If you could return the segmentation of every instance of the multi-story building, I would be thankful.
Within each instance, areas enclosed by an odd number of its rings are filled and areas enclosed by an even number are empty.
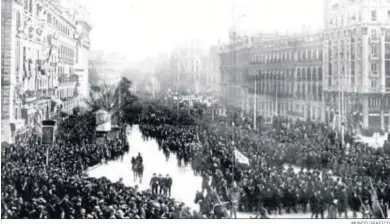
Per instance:
[[[204,77],[204,85],[208,92],[210,92],[214,94],[218,94],[220,90],[219,88],[220,86],[220,59],[218,53],[219,53],[219,49],[217,45],[209,47],[209,52],[206,58],[205,56],[206,63],[205,61],[206,66],[205,71],[206,71]]]
[[[277,36],[272,38],[253,40],[250,54],[250,63],[248,85],[250,101],[252,104],[257,106],[257,113],[266,118],[270,118],[273,116],[282,116],[297,119],[324,121],[324,105],[322,93],[322,34],[301,35],[287,36]],[[257,94],[256,103],[254,101],[254,95],[255,89]]]
[[[174,75],[173,79],[174,86],[174,90],[176,92],[189,90],[191,92],[197,94],[203,91],[201,79],[205,76],[204,65],[205,61],[203,60],[205,55],[206,55],[204,46],[202,44],[199,40],[190,40],[181,46],[173,50],[171,56],[171,69]]]
[[[339,126],[344,122],[347,127],[358,126],[365,128],[373,128],[377,130],[386,130],[389,125],[390,93],[390,2],[382,0],[370,0],[351,1],[341,0],[333,1],[325,0],[325,7],[324,16],[325,20],[324,61],[324,89],[328,122],[333,117],[339,118],[334,126]]]
[[[317,120],[333,124],[334,128],[340,128],[343,124],[348,128],[372,128],[377,130],[389,130],[390,102],[390,2],[382,0],[324,0],[325,6],[324,14],[325,30],[317,34],[305,34],[285,36],[276,35],[264,38],[264,34],[250,37],[249,44],[240,43],[240,38],[230,38],[230,45],[222,49],[220,53],[221,63],[222,95],[229,100],[231,104],[238,106],[247,103],[241,108],[253,112],[256,104],[256,114],[268,117],[279,115],[293,118]],[[238,60],[236,55],[248,51],[250,56],[243,61]],[[237,89],[250,94],[239,94],[233,89]],[[245,69],[249,70],[249,76],[245,76]],[[254,103],[254,92],[256,92],[256,103]]]
[[[251,82],[247,82],[251,79],[249,73],[252,66],[250,59],[252,54],[254,44],[252,43],[269,39],[275,36],[275,34],[260,34],[253,36],[246,35],[239,32],[234,28],[232,28],[229,33],[229,43],[221,46],[219,54],[220,56],[220,89],[221,101],[225,103],[228,106],[232,106],[237,107],[248,113],[253,112],[253,101],[250,100],[250,91]]]
[[[53,117],[59,109],[70,114],[79,101],[78,86],[82,87],[80,76],[84,77],[85,74],[78,74],[74,69],[77,63],[79,69],[88,69],[88,64],[79,62],[78,58],[86,57],[83,50],[88,50],[89,46],[88,34],[91,26],[85,21],[79,20],[80,10],[64,8],[59,1],[39,0],[2,0],[2,85],[1,89],[2,99],[2,141],[14,142],[17,137],[39,125],[41,120]],[[85,32],[78,32],[83,28]]]
[[[221,68],[220,71],[221,75],[220,80],[220,89],[221,99],[226,105],[230,106],[239,107],[243,109],[247,108],[249,104],[247,94],[247,88],[245,78],[248,77],[249,61],[250,56],[249,55],[251,45],[249,37],[238,34],[234,28],[232,28],[229,33],[229,43],[222,47],[221,46],[220,57]]]

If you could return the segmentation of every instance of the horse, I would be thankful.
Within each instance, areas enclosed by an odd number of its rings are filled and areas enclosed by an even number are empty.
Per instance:
[[[229,217],[227,206],[230,202],[220,202],[222,203],[217,203],[213,206],[212,213],[211,217],[217,219],[224,219]]]
[[[144,168],[143,163],[137,160],[133,157],[131,161],[133,174],[134,177],[134,181],[136,181],[138,177],[140,180],[140,184],[142,181],[143,174]]]
[[[134,177],[135,179],[134,182],[138,177],[141,184],[142,183],[144,168],[143,163],[141,162],[136,162],[134,166],[133,167]]]
[[[194,203],[199,204],[200,208],[200,214],[205,215],[209,218],[213,218],[217,219],[228,218],[229,216],[227,206],[230,203],[228,202],[217,203],[213,205],[211,197],[208,194],[206,197],[202,194],[203,193],[198,191],[195,198]]]
[[[199,210],[201,215],[206,215],[208,217],[210,216],[211,206],[212,208],[210,201],[206,199],[202,193],[202,192],[197,191],[194,202],[195,204],[199,204],[199,206],[200,210]]]
[[[142,183],[144,168],[144,167],[143,163],[139,163],[137,169],[140,180],[140,183]]]

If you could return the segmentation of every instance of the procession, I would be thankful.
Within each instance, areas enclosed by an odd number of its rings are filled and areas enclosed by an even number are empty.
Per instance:
[[[1,115],[1,219],[9,222],[34,219],[40,220],[115,219],[211,219],[250,219],[319,221],[350,220],[354,224],[389,219],[390,203],[390,1],[324,0],[282,0],[266,1],[248,0],[214,1],[174,0],[157,1],[125,0],[108,1],[94,0],[2,0]]]
[[[122,123],[119,133],[114,139],[106,141],[104,145],[93,143],[94,114],[74,115],[62,123],[57,132],[56,144],[51,147],[49,160],[46,165],[46,146],[38,144],[38,138],[12,145],[2,150],[2,208],[2,218],[189,218],[237,218],[244,217],[259,218],[280,217],[291,214],[308,214],[310,218],[388,218],[388,205],[390,198],[389,179],[390,175],[389,150],[375,149],[351,140],[347,155],[341,146],[339,137],[324,125],[299,121],[286,128],[285,121],[276,117],[272,127],[262,127],[261,134],[249,127],[246,119],[231,119],[231,125],[225,121],[214,122],[207,120],[208,126],[189,116],[183,116],[188,111],[171,111],[163,105],[155,105],[148,111],[143,111],[137,127],[139,132],[138,141],[154,139],[158,149],[150,155],[147,148],[133,149],[132,138],[128,138],[130,126]],[[189,168],[190,172],[184,175],[199,177],[197,190],[188,196],[196,206],[190,207],[172,197],[184,189],[175,187],[179,180],[167,173],[158,173],[167,161],[167,157],[176,157],[176,169]],[[112,181],[109,173],[98,178],[88,176],[88,167],[104,166],[112,162],[129,164],[121,173],[126,175]],[[161,162],[148,161],[156,153],[160,154]],[[143,176],[144,171],[154,169],[153,175]],[[124,178],[132,175],[132,179],[124,184]],[[191,116],[196,115],[196,110],[191,110]]]

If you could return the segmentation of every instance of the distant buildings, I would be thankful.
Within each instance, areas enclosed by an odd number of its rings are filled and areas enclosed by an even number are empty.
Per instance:
[[[389,1],[338,0],[332,1],[324,0],[325,6],[324,16],[325,24],[325,29],[322,33],[312,34],[304,33],[286,36],[275,34],[246,35],[231,29],[229,42],[220,48],[221,70],[221,91],[225,104],[239,107],[246,112],[269,118],[275,115],[296,119],[322,121],[331,124],[336,128],[340,128],[343,124],[350,129],[358,128],[389,131],[390,121],[390,5]]]
[[[91,51],[89,55],[91,67],[96,70],[99,80],[102,84],[103,82],[110,85],[115,84],[119,82],[121,78],[121,76],[124,71],[129,65],[128,61],[125,55],[121,53],[117,52],[92,51]],[[99,84],[98,82],[93,84]]]
[[[2,103],[2,141],[13,142],[20,137],[27,134],[43,120],[53,117],[59,110],[71,114],[73,108],[77,106],[84,95],[88,85],[88,53],[90,45],[89,34],[91,26],[88,20],[88,12],[76,2],[68,1],[66,5],[57,0],[2,0],[2,36],[1,40],[2,44],[2,75],[1,91]]]
[[[173,74],[173,90],[177,92],[188,91],[195,94],[199,94],[207,92],[213,92],[218,91],[219,73],[219,67],[218,46],[213,46],[208,49],[198,40],[189,40],[184,44],[176,48],[172,51],[171,62],[171,70]]]

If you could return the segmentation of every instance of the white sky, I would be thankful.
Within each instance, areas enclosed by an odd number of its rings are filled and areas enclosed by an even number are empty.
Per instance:
[[[93,25],[91,36],[92,49],[98,50],[122,52],[131,60],[139,60],[149,56],[154,56],[161,52],[168,52],[178,43],[191,38],[197,38],[208,44],[216,44],[219,39],[226,39],[229,28],[232,23],[232,10],[233,0],[84,0],[91,15],[91,21]],[[311,26],[313,31],[322,27],[323,13],[323,0],[235,0],[241,7],[235,7],[235,13],[246,14],[246,20],[235,21],[238,26],[258,31],[269,31],[290,32],[300,30],[303,25]]]

